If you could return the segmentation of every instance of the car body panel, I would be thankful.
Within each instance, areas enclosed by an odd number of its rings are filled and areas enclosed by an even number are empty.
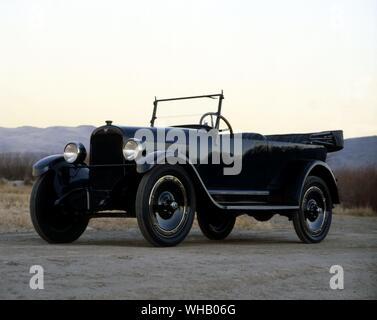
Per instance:
[[[340,130],[308,134],[274,135],[265,136],[257,133],[225,134],[215,131],[215,137],[220,145],[220,149],[209,149],[205,157],[208,163],[190,158],[188,154],[172,153],[168,148],[177,141],[170,140],[162,148],[156,141],[162,136],[166,141],[166,135],[177,129],[184,133],[186,147],[191,133],[201,132],[205,137],[214,134],[207,125],[194,125],[160,128],[155,127],[117,126],[108,121],[106,125],[94,130],[91,137],[89,164],[68,164],[61,155],[50,156],[39,161],[33,166],[33,174],[37,177],[52,171],[56,174],[56,183],[61,205],[73,196],[82,195],[81,207],[86,207],[86,211],[92,213],[108,210],[118,210],[133,213],[136,191],[142,177],[156,166],[176,160],[177,164],[185,167],[195,183],[201,198],[220,209],[244,212],[272,212],[277,213],[298,211],[303,187],[308,176],[314,174],[325,180],[333,198],[333,203],[340,203],[335,177],[326,162],[327,152],[334,152],[343,148],[343,134]],[[223,141],[228,137],[234,146],[236,137],[242,137],[242,152],[236,155],[242,164],[242,171],[235,175],[224,175],[224,170],[227,166],[223,161],[214,165],[211,160],[222,152]],[[144,159],[155,159],[150,162],[126,161],[123,155],[123,147],[129,139],[133,139],[143,130],[152,135],[153,148],[147,151]],[[156,105],[152,119],[156,119]],[[222,108],[219,104],[219,115]]]

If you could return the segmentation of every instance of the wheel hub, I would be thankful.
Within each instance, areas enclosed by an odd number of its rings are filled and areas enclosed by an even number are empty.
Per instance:
[[[308,202],[307,206],[306,211],[307,218],[312,222],[314,222],[322,212],[322,209],[318,206],[317,202],[313,199],[312,199]]]
[[[312,234],[318,234],[321,232],[327,218],[326,204],[326,200],[322,190],[315,186],[309,188],[306,193],[304,197],[304,202],[303,207],[305,218],[305,222],[307,230]]]
[[[176,202],[174,197],[172,193],[168,191],[166,191],[161,193],[158,200],[158,205],[162,217],[165,216],[166,218],[170,218],[178,208],[179,204]]]
[[[178,209],[179,205],[176,201],[173,201],[170,205],[171,209],[175,211],[176,210]]]

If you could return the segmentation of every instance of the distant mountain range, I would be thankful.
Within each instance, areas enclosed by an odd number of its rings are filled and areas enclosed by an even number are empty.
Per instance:
[[[0,153],[24,153],[49,154],[62,153],[62,150],[67,142],[76,141],[82,142],[89,151],[90,135],[96,127],[90,126],[68,127],[58,126],[43,128],[39,128],[26,126],[15,128],[0,128]],[[329,154],[328,163],[332,168],[337,169],[344,167],[350,167],[354,168],[358,167],[373,166],[377,167],[377,136],[366,137],[347,139],[345,142],[345,149],[337,153]]]
[[[64,146],[69,142],[79,141],[84,144],[87,149],[89,149],[90,142],[90,135],[96,127],[90,126],[68,127],[58,126],[43,128],[39,128],[28,126],[22,126],[24,127],[12,128],[0,128],[0,153],[11,153],[9,152],[26,153],[51,154],[62,153]]]
[[[337,169],[347,167],[353,168],[370,166],[377,167],[377,136],[371,136],[367,137],[364,137],[348,139],[345,140],[345,148],[341,151],[333,154],[329,154],[327,162],[332,168]]]

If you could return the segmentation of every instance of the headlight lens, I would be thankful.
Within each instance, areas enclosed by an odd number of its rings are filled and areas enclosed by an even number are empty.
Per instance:
[[[64,150],[64,156],[65,160],[69,163],[80,163],[84,162],[87,155],[86,150],[83,144],[79,143],[71,143],[67,144]]]
[[[143,151],[143,147],[141,141],[136,139],[129,139],[124,146],[123,151],[124,158],[128,161],[132,161],[136,159],[141,155]]]

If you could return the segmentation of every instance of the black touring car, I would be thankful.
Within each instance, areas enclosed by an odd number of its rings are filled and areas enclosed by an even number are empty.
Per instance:
[[[326,161],[327,154],[343,149],[343,131],[334,131],[306,134],[264,135],[253,133],[235,134],[230,123],[222,114],[222,103],[225,96],[217,94],[182,98],[155,100],[152,119],[150,127],[116,126],[110,121],[92,132],[89,158],[83,145],[78,142],[68,143],[62,155],[52,155],[37,162],[33,167],[33,174],[37,178],[32,191],[30,208],[33,225],[40,236],[50,243],[69,243],[78,239],[86,229],[90,219],[101,217],[136,217],[145,239],[155,246],[175,246],[182,242],[190,232],[196,212],[199,225],[205,236],[212,240],[223,240],[231,233],[237,217],[246,214],[260,221],[268,221],[277,213],[292,220],[297,235],[304,243],[317,243],[322,241],[328,233],[331,223],[333,205],[340,203],[336,180]],[[205,113],[197,123],[163,128],[165,137],[173,130],[179,130],[187,137],[200,133],[203,138],[208,132],[212,140],[229,141],[229,156],[239,160],[240,170],[232,174],[223,174],[229,168],[229,163],[217,155],[225,151],[220,141],[220,149],[210,145],[205,155],[198,162],[187,154],[194,149],[186,139],[186,153],[169,151],[173,142],[162,145],[157,142],[157,137],[162,128],[155,127],[159,102],[200,98],[219,99],[217,112]],[[148,141],[135,137],[140,130],[149,131],[153,141],[146,147]],[[237,138],[242,148],[235,151]],[[213,163],[214,158],[221,160]]]

